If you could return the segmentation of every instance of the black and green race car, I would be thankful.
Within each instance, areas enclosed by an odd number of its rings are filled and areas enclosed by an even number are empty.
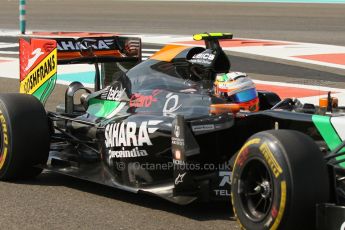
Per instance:
[[[168,45],[147,60],[141,62],[141,42],[139,38],[115,36],[72,38],[32,38],[29,42],[23,38],[20,42],[21,83],[20,94],[0,94],[0,180],[14,180],[36,177],[44,169],[136,193],[144,193],[154,195],[178,204],[185,205],[195,201],[209,201],[214,200],[231,201],[235,215],[243,229],[345,229],[345,169],[344,143],[345,136],[345,108],[332,106],[332,96],[328,98],[326,108],[311,104],[302,104],[298,100],[289,98],[282,100],[273,92],[259,91],[260,112],[245,112],[221,98],[214,96],[212,84],[217,73],[230,72],[230,62],[217,40],[233,38],[231,34],[215,33],[194,35],[195,40],[204,40],[207,48]],[[92,63],[95,67],[95,87],[93,91],[79,82],[70,83],[65,94],[65,101],[58,105],[55,112],[45,110],[44,105],[56,85],[57,64]]]

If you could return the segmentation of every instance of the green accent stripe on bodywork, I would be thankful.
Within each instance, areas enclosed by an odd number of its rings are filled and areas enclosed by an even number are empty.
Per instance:
[[[50,79],[46,81],[43,85],[34,92],[33,95],[34,96],[39,100],[41,101],[44,106],[48,98],[51,94],[53,90],[55,87],[57,78],[57,74],[54,74]]]
[[[89,105],[87,110],[87,114],[88,113],[97,117],[102,117],[104,118],[111,114],[119,105],[121,103],[117,101],[114,101],[102,100],[94,98],[89,100]]]
[[[342,141],[330,121],[331,117],[328,116],[314,115],[312,117],[313,122],[318,130],[325,141],[329,149],[332,151],[342,143]],[[336,158],[336,160],[340,160],[345,159],[345,156],[341,156]],[[338,165],[342,166],[341,167],[345,168],[345,162],[342,163]],[[341,152],[345,152],[345,149],[342,149]]]

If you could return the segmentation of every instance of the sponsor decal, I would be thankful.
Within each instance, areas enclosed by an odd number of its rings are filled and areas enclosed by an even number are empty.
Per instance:
[[[231,185],[231,177],[232,173],[229,171],[219,171],[219,177],[222,177],[222,179],[219,185],[220,186],[222,187],[226,185],[226,184]]]
[[[226,196],[230,197],[231,195],[230,190],[224,189],[215,189],[214,191],[217,197],[218,196]]]
[[[173,163],[177,165],[186,165],[186,162],[183,160],[173,159]]]
[[[9,142],[7,126],[5,118],[2,112],[0,110],[0,122],[2,134],[3,140],[1,140],[0,141],[2,141],[2,148],[0,154],[0,170],[1,170],[5,162],[7,156],[8,150],[8,146]]]
[[[42,62],[43,59],[50,53],[54,50],[56,46],[56,42],[54,40],[38,39],[31,39],[29,42],[24,39],[20,39],[19,42],[19,49],[20,53],[19,57],[20,61],[20,81],[23,81],[28,74],[36,64]]]
[[[185,145],[184,140],[183,138],[180,138],[181,133],[181,129],[179,125],[175,125],[174,130],[174,136],[172,136],[172,144],[176,145],[183,146]]]
[[[33,57],[28,59],[28,63],[26,69],[25,67],[25,71],[28,71],[30,69],[40,56],[44,54],[45,53],[41,51],[41,48],[39,48],[35,49],[32,53],[32,55],[34,55]]]
[[[179,173],[175,180],[175,185],[177,185],[181,183],[183,183],[184,176],[185,176],[187,172],[186,172],[182,174]]]
[[[105,130],[105,144],[107,148],[122,147],[131,147],[142,146],[147,145],[148,146],[152,145],[149,135],[155,133],[158,129],[157,125],[164,121],[158,120],[152,120],[148,121],[143,121],[137,130],[137,125],[135,122],[119,123],[114,123],[106,125]]]
[[[215,59],[215,55],[207,52],[202,52],[204,53],[200,53],[193,56],[191,61],[195,63],[204,64],[211,64],[214,59]]]
[[[51,93],[54,89],[57,76],[56,74],[57,70],[57,56],[56,41],[52,40],[42,39],[31,39],[29,42],[24,39],[20,39],[19,43],[20,59],[20,93],[31,94],[41,101],[44,104]]]
[[[270,147],[266,144],[268,143],[263,143],[259,148],[264,157],[269,165],[273,173],[276,178],[282,173],[282,169],[281,167],[276,160],[273,155],[273,154],[269,148]]]
[[[175,128],[174,132],[176,137],[179,138],[180,134],[180,126],[176,125]]]
[[[109,161],[113,158],[134,158],[139,157],[148,156],[148,154],[146,150],[140,150],[138,149],[140,148],[136,147],[130,150],[125,150],[123,147],[122,150],[112,151],[111,149],[109,152]]]
[[[166,101],[163,108],[163,114],[166,115],[172,113],[173,113],[178,110],[181,106],[183,104],[179,104],[179,96],[175,94],[171,93],[170,93],[166,95],[167,100]]]
[[[229,171],[219,171],[219,177],[223,178],[222,179],[219,184],[219,187],[223,187],[227,185],[230,186],[231,186],[231,179],[232,173]],[[229,189],[215,189],[214,191],[217,197],[218,196],[230,196],[231,194]]]
[[[56,57],[57,53],[55,48],[48,56],[44,58],[42,62],[41,62],[32,70],[30,72],[20,84],[20,93],[31,94],[33,94],[38,89],[47,81],[56,74],[57,68],[57,61]]]
[[[174,137],[172,137],[172,144],[180,146],[184,146],[185,145],[184,140],[185,139]]]
[[[110,87],[101,95],[101,99],[112,101],[120,101],[123,96],[125,93],[126,88],[120,89],[122,88],[118,86],[114,87],[112,87],[114,86]]]
[[[58,51],[79,51],[81,47],[83,48],[88,48],[86,47],[82,47],[83,46],[80,41],[76,42],[75,40],[57,40],[57,47]],[[91,47],[95,50],[110,50],[112,45],[114,44],[114,40],[112,39],[94,40],[96,39],[83,39],[83,42],[91,41],[90,42]]]
[[[105,144],[106,148],[109,148],[108,153],[108,163],[111,167],[113,164],[112,159],[117,158],[135,158],[148,156],[148,152],[144,149],[139,148],[145,145],[149,146],[152,145],[149,135],[154,133],[159,129],[156,126],[162,122],[164,122],[160,120],[151,120],[142,122],[137,130],[137,123],[133,122],[121,123],[115,123],[106,125],[105,130]],[[125,148],[129,146],[131,148]]]
[[[130,107],[135,107],[139,108],[144,107],[151,107],[154,102],[157,102],[157,98],[154,96],[157,96],[160,92],[162,90],[154,90],[151,95],[144,95],[137,93],[136,93],[131,96],[130,103]]]
[[[196,132],[201,131],[205,131],[214,130],[215,128],[216,127],[212,124],[207,124],[205,125],[198,125],[192,126],[192,131]]]

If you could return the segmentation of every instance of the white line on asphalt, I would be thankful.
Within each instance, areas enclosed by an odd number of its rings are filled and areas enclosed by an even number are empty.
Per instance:
[[[142,56],[145,57],[149,57],[153,55],[153,53],[142,53]]]
[[[143,48],[142,51],[153,52],[159,51],[161,49],[147,49]]]
[[[341,92],[345,92],[345,89],[336,88],[321,86],[315,85],[318,84],[322,84],[323,81],[321,80],[307,79],[303,79],[304,82],[307,83],[309,82],[309,84],[302,84],[279,82],[270,81],[256,80],[252,80],[256,83],[261,84],[267,84],[275,86],[290,87],[305,89],[317,90],[324,91],[330,91]]]
[[[20,44],[12,43],[0,43],[0,49],[3,48],[9,48],[18,47],[19,45]]]
[[[1,51],[0,49],[0,54],[19,54],[19,52],[17,51]]]

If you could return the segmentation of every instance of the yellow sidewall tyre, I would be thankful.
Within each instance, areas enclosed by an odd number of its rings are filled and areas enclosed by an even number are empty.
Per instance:
[[[49,152],[50,143],[49,122],[43,105],[34,97],[30,95],[18,94],[0,94],[0,180],[10,180],[31,178],[41,173],[42,169],[42,165],[46,164]]]
[[[232,187],[231,196],[234,212],[242,228],[251,230],[276,229],[284,229],[288,230],[295,229],[315,229],[315,207],[317,203],[323,203],[329,201],[329,182],[326,164],[319,148],[311,138],[297,131],[285,130],[270,130],[258,133],[249,138],[238,153],[234,165],[232,177]]]

